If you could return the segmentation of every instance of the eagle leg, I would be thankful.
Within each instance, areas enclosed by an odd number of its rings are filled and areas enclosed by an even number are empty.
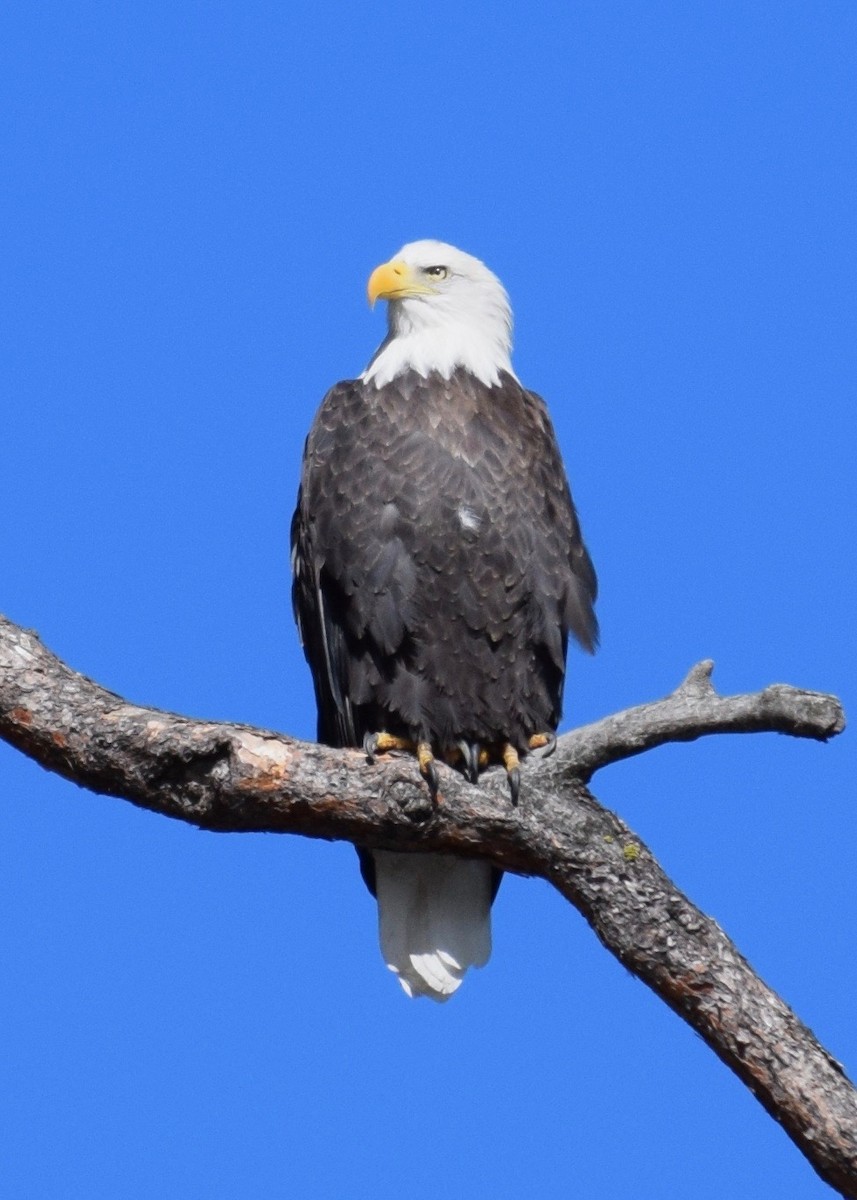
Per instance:
[[[414,753],[417,748],[412,740],[382,731],[373,733],[365,733],[363,740],[363,748],[369,763],[374,763],[376,755],[394,750],[399,750]]]
[[[416,748],[416,753],[420,771],[428,786],[433,801],[437,801],[439,790],[439,777],[435,763],[434,756],[430,743],[426,741],[418,741]]]
[[[538,758],[545,758],[550,756],[555,751],[557,743],[557,738],[556,734],[552,732],[546,733],[539,733],[532,735],[529,741],[529,750]]]
[[[512,805],[516,806],[518,802],[520,789],[520,775],[519,756],[515,747],[510,743],[504,743],[501,753],[503,764],[506,770],[509,783]]]

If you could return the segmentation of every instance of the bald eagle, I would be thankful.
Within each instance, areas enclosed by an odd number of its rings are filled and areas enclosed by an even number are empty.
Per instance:
[[[520,384],[511,366],[511,312],[504,286],[481,261],[447,244],[424,239],[407,245],[368,279],[368,301],[388,300],[388,334],[359,378],[338,383],[325,396],[307,438],[292,534],[294,612],[316,691],[319,741],[335,747],[365,747],[368,756],[391,749],[411,750],[433,794],[437,791],[436,757],[461,768],[473,782],[490,762],[503,763],[516,801],[521,757],[551,746],[561,713],[568,634],[590,652],[596,647],[595,574],[584,543],[545,402]],[[490,911],[500,874],[488,863],[449,856],[359,850],[364,880],[378,899],[381,952],[408,995],[448,1000],[470,965],[483,965],[491,954]]]

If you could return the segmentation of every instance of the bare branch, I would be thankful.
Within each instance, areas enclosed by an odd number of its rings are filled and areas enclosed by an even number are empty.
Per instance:
[[[522,805],[512,810],[501,772],[489,772],[477,788],[443,767],[443,803],[433,806],[410,760],[389,758],[369,767],[362,754],[327,749],[247,726],[205,722],[132,705],[61,663],[35,636],[0,617],[0,735],[41,764],[83,786],[216,831],[262,830],[350,840],[371,847],[445,851],[488,858],[504,869],[547,878],[583,913],[605,946],[695,1029],[782,1125],[820,1175],[844,1196],[857,1197],[857,1094],[842,1069],[776,994],[761,981],[720,928],[676,889],[646,847],[620,819],[597,803],[584,784],[597,768],[669,741],[689,740],[710,733],[769,730],[825,740],[842,730],[845,721],[836,698],[776,685],[754,695],[718,697],[710,684],[711,663],[700,663],[672,696],[610,717],[562,737],[555,757],[525,763]]]
[[[837,698],[823,693],[810,692],[781,684],[770,685],[761,692],[723,697],[716,693],[710,680],[715,663],[705,659],[694,667],[680,686],[665,699],[635,707],[574,730],[558,740],[558,751],[580,776],[587,780],[600,768],[669,742],[690,741],[708,734],[774,732],[825,741],[843,731],[845,724],[844,712]]]

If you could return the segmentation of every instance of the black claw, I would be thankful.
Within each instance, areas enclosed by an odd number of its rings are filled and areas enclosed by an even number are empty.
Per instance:
[[[534,758],[541,759],[546,758],[553,754],[557,745],[557,737],[555,733],[543,735],[549,739],[544,746],[531,750],[530,753]]]
[[[363,748],[369,763],[373,765],[377,752],[379,737],[378,733],[367,733],[363,736]]]
[[[470,747],[471,751],[471,760],[472,782],[478,784],[479,774],[479,769],[481,753],[481,745],[477,742],[473,742]]]
[[[520,770],[517,766],[507,772],[511,798],[511,802],[513,807],[517,806],[520,792]]]
[[[433,759],[425,763],[421,768],[421,772],[426,781],[431,795],[432,801],[436,801],[438,796],[440,780],[436,765]]]
[[[478,781],[478,775],[480,748],[478,743],[468,743],[463,740],[457,743],[462,756],[465,776],[469,782],[476,784]]]

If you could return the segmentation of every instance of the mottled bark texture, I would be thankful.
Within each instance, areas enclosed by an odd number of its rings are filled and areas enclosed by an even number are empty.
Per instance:
[[[841,1068],[777,995],[762,982],[718,926],[677,890],[637,835],[593,798],[586,785],[598,768],[664,743],[716,733],[772,731],[824,741],[843,730],[844,717],[836,698],[777,684],[753,695],[719,697],[710,685],[711,663],[700,663],[670,697],[616,714],[562,736],[553,757],[524,764],[521,805],[511,808],[503,771],[490,771],[476,788],[452,770],[441,768],[442,801],[434,807],[410,759],[389,757],[369,766],[361,753],[326,748],[246,726],[199,721],[130,704],[65,666],[33,634],[0,617],[0,735],[39,763],[82,786],[212,830],[287,832],[393,849],[448,851],[487,858],[506,870],[547,878],[580,910],[605,946],[691,1026],[747,1085],[794,1141],[823,1179],[845,1196],[857,1198],[857,1094]]]

